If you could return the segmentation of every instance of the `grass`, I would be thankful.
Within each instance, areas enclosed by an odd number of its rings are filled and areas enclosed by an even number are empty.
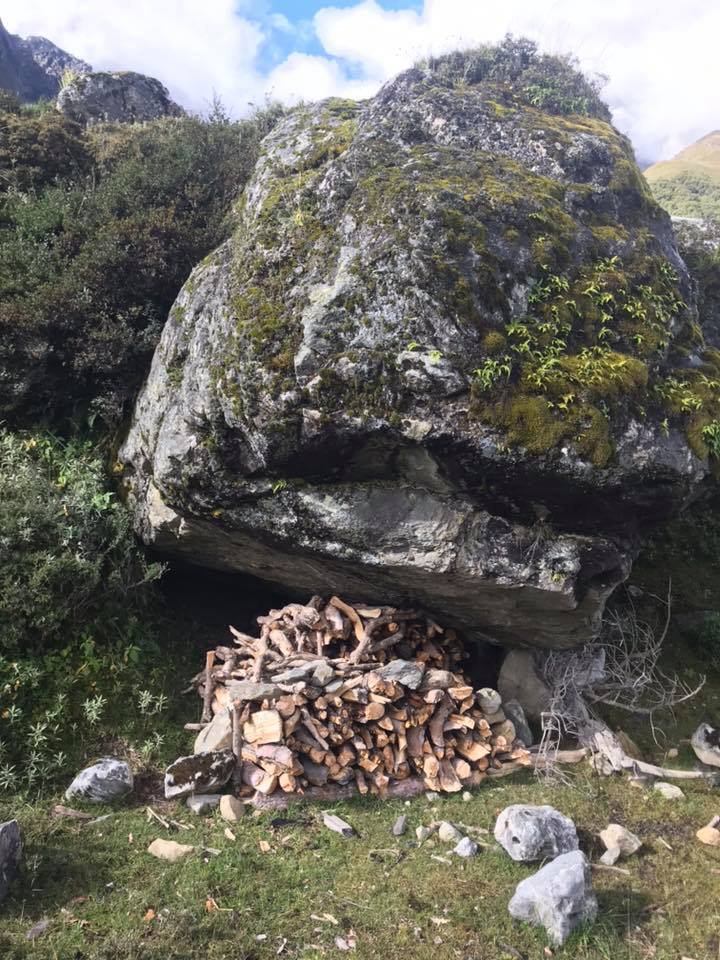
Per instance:
[[[544,932],[513,922],[506,909],[516,884],[535,868],[512,862],[491,838],[496,813],[511,802],[550,803],[574,819],[581,833],[581,844],[593,861],[600,853],[596,834],[609,822],[619,822],[640,835],[644,845],[640,854],[625,862],[630,877],[605,872],[593,874],[600,905],[599,922],[575,934],[560,953],[578,960],[670,959],[720,957],[720,907],[716,896],[720,850],[700,845],[693,833],[719,811],[718,793],[706,784],[688,782],[685,801],[667,801],[651,791],[631,788],[623,778],[599,778],[585,765],[572,770],[569,784],[548,784],[526,775],[486,784],[465,803],[458,794],[430,802],[423,796],[408,803],[355,800],[336,804],[331,808],[354,825],[360,837],[346,841],[322,827],[317,807],[298,805],[286,813],[249,814],[234,827],[236,842],[226,839],[219,814],[198,819],[179,803],[163,803],[158,807],[191,827],[169,836],[157,822],[148,822],[143,803],[92,810],[112,817],[93,826],[50,817],[60,793],[29,802],[14,798],[0,799],[0,821],[17,816],[25,838],[25,867],[0,910],[0,956],[5,960],[86,960],[151,958],[155,960],[262,960],[273,957],[312,958],[341,956],[334,938],[357,934],[356,957],[463,958],[502,960],[508,945],[527,958],[543,957]],[[434,819],[446,819],[491,831],[475,860],[442,862],[450,850],[435,838],[417,847],[413,829]],[[682,741],[701,718],[717,715],[720,679],[715,676],[699,702],[684,706],[668,731],[664,750],[642,743],[648,757],[662,762],[668,746],[681,746],[676,765],[690,766],[691,754]],[[150,840],[163,835],[203,848],[220,849],[218,857],[194,853],[175,865],[158,861],[145,852]],[[401,840],[391,836],[391,825],[401,812],[408,815],[409,831]],[[29,928],[42,919],[51,921],[45,934],[32,942],[25,939]],[[641,743],[640,730],[625,727]]]
[[[1,912],[0,955],[4,958],[174,958],[258,958],[283,956],[305,958],[340,955],[334,937],[357,933],[357,958],[406,956],[422,960],[441,957],[501,958],[506,944],[528,957],[540,957],[546,941],[543,933],[512,921],[505,909],[516,884],[534,868],[512,862],[491,840],[474,860],[443,863],[431,857],[447,857],[448,849],[437,840],[415,845],[413,827],[434,819],[447,819],[491,830],[498,811],[511,802],[550,803],[575,819],[583,834],[583,845],[593,857],[599,853],[594,835],[610,821],[622,823],[643,839],[642,853],[626,862],[630,877],[601,872],[594,876],[600,903],[600,922],[574,935],[562,952],[572,958],[717,957],[720,914],[716,894],[720,851],[700,845],[693,833],[717,811],[717,799],[706,786],[689,786],[685,802],[669,802],[652,793],[631,789],[622,780],[601,780],[583,769],[569,785],[549,786],[527,777],[490,784],[464,803],[458,795],[430,803],[424,796],[409,803],[350,800],[332,808],[356,827],[360,838],[346,841],[320,826],[316,809],[298,807],[286,814],[249,815],[235,827],[236,843],[225,838],[220,817],[195,818],[178,804],[172,812],[192,828],[176,837],[182,842],[220,849],[218,857],[192,855],[175,865],[158,861],[145,852],[150,841],[164,832],[158,823],[147,821],[142,807],[120,809],[111,819],[90,827],[50,818],[50,803],[0,806],[0,818],[17,815],[26,837],[26,866]],[[391,836],[390,827],[399,812],[407,813],[411,830],[399,841]],[[25,933],[41,918],[52,921],[46,934],[32,943]],[[261,853],[260,840],[270,843],[270,852]],[[274,826],[278,816],[293,822]],[[219,909],[207,909],[210,897]]]

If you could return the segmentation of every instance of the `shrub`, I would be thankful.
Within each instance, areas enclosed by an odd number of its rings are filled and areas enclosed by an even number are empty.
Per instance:
[[[120,421],[148,369],[150,358],[173,300],[193,267],[230,233],[232,204],[254,167],[260,141],[280,114],[272,107],[243,122],[231,123],[217,107],[208,121],[190,117],[136,125],[108,125],[86,131],[59,115],[4,112],[0,103],[0,129],[8,133],[0,148],[0,416],[16,424],[44,418],[55,424],[90,407],[112,426]]]
[[[476,84],[482,82],[500,84],[522,101],[545,111],[558,114],[582,114],[609,121],[610,113],[599,93],[604,77],[588,78],[578,68],[577,61],[570,57],[541,54],[533,41],[508,35],[501,43],[431,58],[419,65],[432,72],[441,82]]]
[[[159,565],[147,563],[135,545],[127,513],[104,484],[102,464],[87,442],[64,442],[47,435],[15,435],[2,428],[0,444],[0,787],[31,786],[62,771],[70,756],[80,755],[91,739],[120,731],[164,703],[154,694],[141,713],[127,710],[128,699],[137,700],[140,692],[158,684],[160,657],[149,625]]]

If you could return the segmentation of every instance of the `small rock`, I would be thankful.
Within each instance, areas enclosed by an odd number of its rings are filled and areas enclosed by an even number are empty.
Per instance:
[[[550,806],[512,805],[502,811],[496,822],[494,834],[496,840],[514,860],[521,862],[529,862],[558,856],[578,849],[578,840],[575,825],[571,820]]]
[[[684,799],[685,795],[681,788],[674,784],[662,781],[660,781],[654,784],[654,790],[662,795],[665,799],[672,800]]]
[[[220,805],[220,798],[218,795],[206,794],[197,794],[187,798],[186,804],[189,809],[197,815],[203,815],[211,812]]]
[[[418,841],[422,843],[429,838],[431,834],[431,830],[427,827],[422,825],[417,827],[415,831]]]
[[[619,824],[611,823],[599,835],[607,850],[609,850],[615,847],[619,848],[621,855],[625,857],[633,854],[639,850],[642,845],[641,840],[635,835]]]
[[[720,767],[720,729],[711,727],[711,724],[703,723],[698,726],[691,738],[691,745],[696,755],[701,762],[707,765]]]
[[[470,802],[472,799],[472,794],[468,791],[464,791],[462,794],[462,798],[463,802]]]
[[[235,758],[230,750],[201,753],[179,758],[165,770],[165,798],[170,799],[180,798],[197,793],[211,793],[220,790],[227,782],[235,767]]]
[[[194,745],[193,752],[196,754],[227,749],[231,746],[232,734],[232,721],[229,709],[224,709],[215,714],[211,722],[197,735]]]
[[[83,800],[90,803],[105,803],[114,801],[121,798],[132,791],[134,783],[131,769],[127,762],[108,757],[100,760],[96,763],[82,770],[75,778],[65,792],[65,799],[70,800]]]
[[[479,849],[478,844],[473,841],[469,837],[465,836],[457,844],[453,851],[454,853],[463,858],[468,858],[477,855]]]
[[[33,941],[44,935],[50,927],[50,920],[42,919],[35,924],[25,933],[25,939],[28,940]]]
[[[477,691],[476,698],[478,705],[483,713],[492,715],[498,712],[502,706],[502,700],[500,694],[492,688],[486,687]]]
[[[597,901],[591,885],[591,869],[586,857],[581,851],[575,850],[559,856],[530,877],[519,883],[509,905],[509,911],[512,917],[544,927],[553,946],[561,946],[572,932],[585,922],[594,920],[597,914]]]
[[[436,792],[432,791],[426,791],[425,796],[429,803],[433,803],[440,799],[440,794]]]
[[[22,843],[19,825],[16,819],[0,824],[0,902],[6,897],[10,882],[15,878],[22,856]]]
[[[457,843],[462,837],[461,833],[453,824],[448,821],[441,821],[438,827],[438,835],[440,840],[445,843]]]
[[[679,750],[676,748],[670,748],[667,752],[668,759],[677,759],[679,755]]]
[[[710,823],[696,832],[696,837],[704,844],[712,846],[720,846],[720,829],[717,828],[720,826],[720,817],[714,817]]]
[[[223,820],[230,822],[235,822],[241,819],[246,813],[246,805],[238,798],[229,794],[225,794],[220,797],[220,814]]]
[[[416,662],[397,659],[390,662],[376,671],[383,680],[399,683],[411,690],[417,690],[423,680],[424,672]]]
[[[641,775],[630,776],[628,780],[630,787],[637,789],[645,789],[650,785],[651,779],[647,776]]]
[[[524,746],[529,747],[533,744],[534,738],[523,709],[520,703],[515,699],[503,702],[503,709],[508,720],[511,721],[514,727],[516,736]]]
[[[606,850],[600,858],[599,862],[604,865],[611,866],[615,864],[620,858],[622,854],[619,846],[613,846],[606,849]]]
[[[335,672],[331,666],[325,660],[321,660],[316,667],[312,675],[312,681],[314,685],[324,687],[332,681],[335,677]]]
[[[396,820],[392,828],[392,832],[393,836],[399,837],[405,834],[407,826],[407,815],[400,815]]]
[[[157,858],[171,862],[176,862],[194,851],[194,847],[189,845],[181,844],[174,841],[158,838],[151,842],[147,849],[147,852]]]

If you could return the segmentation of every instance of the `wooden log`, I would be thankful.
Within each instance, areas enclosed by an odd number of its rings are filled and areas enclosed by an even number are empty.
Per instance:
[[[206,653],[205,681],[203,697],[202,722],[209,722],[212,718],[212,704],[214,687],[213,670],[215,659],[215,650]]]
[[[283,737],[283,726],[281,717],[277,710],[259,710],[252,715],[249,721],[245,723],[243,733],[246,740],[257,746],[270,743],[279,743]]]

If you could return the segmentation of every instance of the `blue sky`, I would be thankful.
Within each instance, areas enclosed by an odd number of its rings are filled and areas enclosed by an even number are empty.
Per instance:
[[[720,35],[720,2],[716,0],[515,0],[201,0],[2,0],[2,20],[13,33],[43,35],[100,69],[133,69],[160,78],[183,106],[202,113],[217,92],[231,112],[240,116],[268,97],[291,103],[337,95],[361,98],[371,96],[388,79],[423,56],[499,40],[508,32],[531,37],[547,52],[574,54],[584,70],[609,76],[604,92],[617,126],[631,137],[641,162],[666,158],[720,125],[720,108],[715,92],[720,86],[720,59],[717,55],[717,39]]]

